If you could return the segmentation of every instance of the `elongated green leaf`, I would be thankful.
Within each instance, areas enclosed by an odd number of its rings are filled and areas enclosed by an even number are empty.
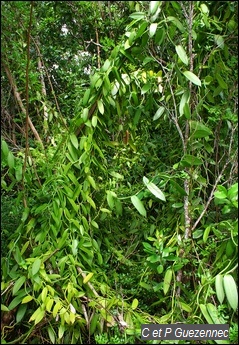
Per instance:
[[[150,1],[149,9],[150,15],[154,15],[158,8],[159,7],[160,1]]]
[[[1,149],[3,153],[6,158],[8,157],[9,149],[7,144],[3,139],[1,142]]]
[[[186,196],[187,194],[185,190],[175,181],[171,179],[170,181],[170,185],[171,183],[175,188],[182,196]]]
[[[25,314],[27,309],[27,305],[22,305],[18,308],[16,316],[16,322],[19,323],[23,318]]]
[[[78,149],[78,140],[75,134],[72,133],[70,136],[70,139],[73,146],[77,149]]]
[[[21,303],[24,304],[29,302],[34,299],[33,298],[33,297],[29,295],[28,295],[23,298]]]
[[[219,84],[222,89],[228,89],[228,86],[221,76],[220,74],[216,74],[216,78]]]
[[[131,306],[134,311],[137,307],[139,302],[136,298],[135,298],[132,303],[132,306]]]
[[[38,257],[34,262],[32,266],[32,274],[33,276],[38,273],[39,270],[41,265],[41,261]]]
[[[201,82],[199,78],[193,73],[190,71],[187,71],[183,72],[183,73],[187,79],[191,81],[194,84],[198,86],[201,86]]]
[[[107,59],[102,67],[102,71],[104,72],[108,71],[109,68],[111,64],[110,60]]]
[[[141,90],[141,94],[145,94],[146,93],[150,90],[151,86],[151,85],[152,84],[148,83],[144,85]]]
[[[15,283],[13,288],[12,293],[13,296],[16,295],[19,290],[25,282],[26,281],[26,277],[25,276],[21,276]]]
[[[194,138],[199,138],[212,135],[213,134],[210,128],[209,128],[203,124],[197,121],[190,121],[190,131],[191,131]]]
[[[97,125],[97,121],[98,119],[96,115],[95,114],[92,118],[92,126],[95,128]]]
[[[211,318],[215,325],[216,324],[223,324],[225,323],[224,320],[219,317],[219,314],[217,308],[211,303],[207,303],[207,305],[206,306],[208,311]]]
[[[165,110],[166,109],[162,106],[160,107],[159,108],[155,114],[153,118],[153,122],[154,121],[160,118],[164,112]]]
[[[90,94],[91,90],[89,87],[85,92],[85,94],[84,94],[82,102],[83,106],[86,106],[89,99]]]
[[[181,161],[182,165],[185,166],[194,166],[201,165],[203,163],[201,159],[197,158],[196,156],[190,155],[185,155]]]
[[[50,340],[52,344],[55,344],[55,334],[52,328],[51,327],[50,325],[47,329]]]
[[[88,108],[84,108],[82,112],[82,115],[81,116],[84,122],[86,122],[88,118],[89,109]]]
[[[97,102],[97,104],[99,111],[103,116],[104,113],[104,106],[101,100],[99,99]]]
[[[9,168],[14,168],[15,164],[15,160],[14,156],[10,150],[8,153],[7,160]]]
[[[182,46],[181,45],[177,45],[175,48],[178,55],[181,61],[186,65],[188,65],[188,58],[186,52]]]
[[[187,312],[192,312],[192,308],[187,304],[182,302],[179,302],[181,308]]]
[[[152,194],[153,194],[158,198],[163,201],[166,201],[164,193],[152,182],[148,182],[150,181],[144,176],[143,179],[143,181],[146,186]]]
[[[170,16],[166,18],[166,21],[172,21],[175,26],[182,32],[185,32],[185,28],[181,22],[175,17],[171,16]]]
[[[204,230],[203,237],[203,242],[206,243],[211,229],[211,226],[209,226]]]
[[[202,313],[208,323],[208,324],[212,324],[214,323],[211,318],[208,312],[206,305],[201,304],[199,305]]]
[[[87,178],[93,188],[96,189],[96,185],[95,181],[92,176],[88,175]]]
[[[207,14],[208,12],[209,14],[209,9],[208,8],[205,4],[201,4],[200,6],[203,13]]]
[[[135,12],[129,15],[129,17],[133,19],[138,19],[139,20],[144,18],[145,17],[145,13],[143,12]]]
[[[45,315],[45,310],[39,310],[38,314],[36,316],[34,324],[36,325],[36,324],[40,323],[40,322],[43,318]]]
[[[219,35],[215,35],[214,38],[214,40],[218,47],[222,49],[224,48],[224,39],[223,37]]]
[[[2,304],[1,305],[1,311],[5,311],[8,312],[9,310],[10,309],[6,306]]]
[[[169,289],[171,282],[173,273],[172,269],[168,269],[165,274],[164,279],[163,287],[164,295],[166,295]]]
[[[221,305],[223,303],[225,295],[224,291],[223,280],[223,276],[219,274],[218,274],[215,279],[215,286],[217,297]]]
[[[83,283],[86,284],[92,277],[94,273],[90,272],[92,273],[90,273],[83,279]]]
[[[235,312],[238,306],[238,293],[236,283],[234,279],[231,275],[228,274],[224,276],[223,281],[224,288],[227,299],[229,304]]]
[[[157,23],[154,23],[150,24],[149,32],[149,36],[152,37],[153,37],[157,29]]]
[[[187,91],[185,91],[182,96],[180,101],[179,110],[180,115],[181,117],[184,113],[184,108],[185,104],[189,101],[189,92]]]
[[[140,214],[144,216],[145,218],[146,216],[146,211],[142,202],[136,195],[132,196],[131,195],[131,200],[133,204]]]
[[[17,295],[11,302],[8,307],[9,310],[12,310],[18,305],[22,302],[23,296],[21,295]]]
[[[143,22],[139,28],[136,34],[135,39],[136,39],[142,36],[145,32],[148,25],[148,24],[147,22]]]
[[[18,182],[21,181],[22,177],[22,165],[20,165],[16,167],[15,171],[15,175],[16,179]]]
[[[185,103],[183,110],[183,112],[187,120],[188,118],[188,121],[191,117],[191,112],[190,107],[188,103]]]

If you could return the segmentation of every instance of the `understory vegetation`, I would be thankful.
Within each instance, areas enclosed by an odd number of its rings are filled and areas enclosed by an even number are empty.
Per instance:
[[[1,108],[1,274],[2,344],[171,344],[198,344],[197,340],[141,340],[141,324],[229,324],[229,340],[201,340],[199,343],[238,344],[238,181],[238,39],[238,2],[185,1],[2,1]]]

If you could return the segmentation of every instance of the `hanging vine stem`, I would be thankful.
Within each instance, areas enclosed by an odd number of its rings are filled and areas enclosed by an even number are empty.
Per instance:
[[[24,176],[26,171],[28,152],[29,154],[29,141],[28,132],[29,112],[29,74],[30,54],[30,34],[32,25],[33,5],[33,1],[31,1],[30,6],[30,15],[29,24],[27,32],[27,54],[26,73],[26,122],[26,143],[25,154],[23,170],[22,175],[23,191],[25,190],[24,185]],[[25,194],[23,199],[24,207],[27,207],[27,202]]]

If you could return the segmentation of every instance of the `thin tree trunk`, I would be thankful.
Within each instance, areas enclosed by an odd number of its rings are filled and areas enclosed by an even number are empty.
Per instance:
[[[26,110],[21,99],[20,93],[18,91],[14,78],[11,73],[8,67],[3,63],[6,74],[13,89],[14,96],[18,103],[23,114],[26,115]],[[41,139],[37,131],[30,118],[29,116],[28,118],[28,123],[37,141],[40,142],[41,146],[44,147]]]

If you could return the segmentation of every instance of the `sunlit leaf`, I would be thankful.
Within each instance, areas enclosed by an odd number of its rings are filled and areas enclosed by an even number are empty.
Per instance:
[[[177,45],[175,48],[178,55],[181,61],[186,65],[188,65],[188,58],[186,52],[182,46],[181,45]]]
[[[92,273],[90,273],[83,279],[83,283],[86,284],[92,277],[94,273],[90,272]]]
[[[183,72],[183,73],[187,79],[191,81],[194,84],[198,86],[201,86],[201,82],[199,78],[193,73],[190,71],[187,71]]]
[[[149,36],[152,37],[153,37],[157,29],[157,25],[159,25],[157,23],[154,23],[150,24],[149,32]]]
[[[142,202],[136,195],[132,196],[131,195],[131,200],[133,204],[140,214],[144,216],[145,218],[146,216],[146,211]]]

